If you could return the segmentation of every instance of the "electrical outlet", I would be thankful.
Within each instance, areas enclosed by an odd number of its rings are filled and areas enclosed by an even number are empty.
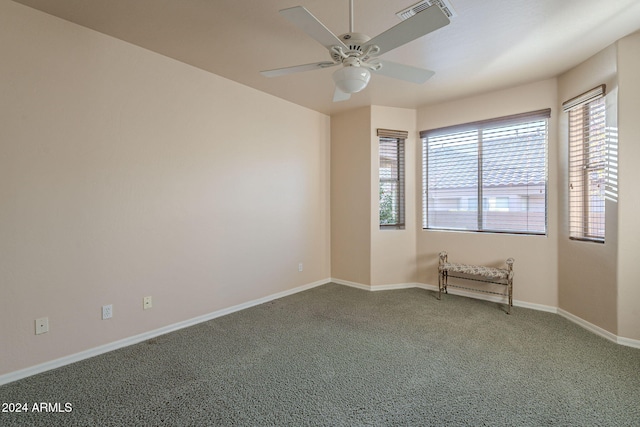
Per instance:
[[[148,296],[143,298],[143,309],[146,310],[152,308],[152,297],[150,296]]]
[[[48,317],[43,317],[45,318],[39,318],[35,320],[35,334],[37,335],[45,333],[49,331],[49,328]]]
[[[110,303],[109,305],[106,305],[102,306],[102,320],[105,320],[111,318],[113,315],[113,307]]]
[[[303,263],[300,262],[298,265],[298,271],[301,272],[303,271]]]

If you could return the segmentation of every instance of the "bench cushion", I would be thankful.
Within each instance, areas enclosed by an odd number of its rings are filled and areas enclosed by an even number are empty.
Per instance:
[[[447,263],[442,264],[439,268],[443,271],[467,274],[500,279],[507,279],[509,275],[509,270],[504,269],[482,266],[454,263]]]

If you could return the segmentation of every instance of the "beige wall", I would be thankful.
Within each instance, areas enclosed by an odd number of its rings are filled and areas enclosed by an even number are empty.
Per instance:
[[[437,285],[437,274],[438,252],[445,250],[449,253],[449,261],[504,266],[504,261],[509,257],[515,258],[514,299],[525,303],[557,307],[557,237],[558,233],[557,188],[553,185],[548,186],[548,236],[525,236],[502,234],[453,232],[426,230],[419,230],[417,241],[418,282]],[[549,130],[549,183],[557,183],[557,128],[554,114],[557,104],[557,90],[555,78],[544,81],[458,100],[419,108],[417,115],[417,130],[424,130],[548,108],[552,108]],[[421,146],[417,145],[416,161],[421,163]],[[421,184],[417,195],[419,212],[421,212]],[[421,229],[422,214],[418,214],[416,219]]]
[[[617,89],[616,64],[616,46],[612,45],[558,78],[559,103],[557,113],[559,125],[559,145],[558,158],[560,159],[561,171],[558,187],[560,198],[559,211],[561,224],[558,242],[559,246],[559,308],[613,333],[617,330],[616,256],[618,242],[617,203],[606,201],[606,235],[605,244],[570,240],[568,228],[568,117],[561,109],[561,103],[574,97],[600,84],[606,84],[608,93]]]
[[[332,228],[331,240],[332,278],[367,286],[409,284],[416,282],[415,231],[415,193],[416,183],[414,155],[416,141],[415,110],[389,107],[371,106],[331,116],[331,214]],[[402,230],[379,230],[379,158],[377,128],[404,130],[410,132],[406,144],[406,228]]]
[[[416,245],[416,213],[415,198],[416,184],[420,180],[416,174],[415,151],[417,138],[416,125],[416,111],[412,109],[407,109],[377,106],[371,106],[371,113],[371,171],[370,175],[371,189],[371,285],[408,284],[417,282]],[[405,205],[406,225],[404,230],[380,229],[379,224],[379,146],[377,134],[378,128],[408,131],[409,135],[405,142]]]
[[[620,194],[619,214],[618,269],[618,328],[617,335],[640,341],[640,220],[640,197],[638,197],[638,185],[640,181],[640,104],[640,32],[635,33],[618,41],[619,118]]]
[[[126,43],[52,17],[7,0],[0,0],[0,262],[0,375],[88,349],[330,277],[329,164],[330,121],[328,117]],[[49,317],[50,333],[34,335],[34,318]],[[101,321],[101,305],[113,304],[114,318]],[[153,295],[153,309],[142,311],[142,297]],[[298,272],[298,262],[304,262],[304,272]]]
[[[371,278],[371,245],[370,220],[371,196],[370,191],[371,159],[371,107],[367,107],[331,116],[331,270],[333,278],[369,286]]]

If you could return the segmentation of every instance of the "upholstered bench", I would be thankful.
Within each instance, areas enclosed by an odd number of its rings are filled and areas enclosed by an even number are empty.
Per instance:
[[[438,299],[441,299],[441,292],[447,293],[448,286],[479,292],[501,295],[505,295],[504,293],[496,292],[465,287],[448,283],[448,278],[453,277],[461,279],[504,285],[506,288],[506,295],[508,298],[507,311],[509,315],[512,305],[513,277],[513,267],[514,259],[509,257],[506,261],[507,268],[499,268],[475,265],[448,262],[448,253],[443,251],[439,255],[439,286]]]

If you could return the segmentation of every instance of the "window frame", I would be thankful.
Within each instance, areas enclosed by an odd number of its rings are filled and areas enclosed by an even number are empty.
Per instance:
[[[570,240],[598,243],[605,243],[606,237],[606,194],[610,181],[609,165],[610,157],[609,148],[610,140],[609,135],[607,106],[605,98],[607,87],[603,84],[563,103],[563,109],[568,115],[568,172],[569,176],[568,195],[568,232]],[[598,181],[602,188],[595,190],[590,179],[590,175],[595,172],[601,177]],[[591,161],[596,157],[600,160],[597,164]],[[600,192],[596,199],[593,194],[596,191]],[[598,153],[593,156],[592,152]]]
[[[406,226],[406,196],[405,192],[406,184],[406,138],[409,133],[402,131],[391,131],[382,129],[378,129],[378,184],[379,192],[378,217],[379,228],[382,230],[403,230]],[[381,198],[383,194],[383,187],[386,184],[395,184],[396,189],[395,194],[395,200],[391,201],[392,212],[392,216],[398,220],[393,223],[382,223],[382,203]],[[395,143],[395,169],[396,173],[389,177],[383,177],[381,170],[382,170],[383,154],[388,154],[386,151],[383,153],[383,141],[387,143]]]
[[[434,129],[420,132],[422,144],[422,183],[423,189],[422,210],[422,229],[427,230],[480,233],[509,234],[544,236],[548,235],[548,158],[549,122],[551,115],[551,108],[495,118]],[[542,185],[544,193],[544,222],[543,229],[539,231],[513,229],[509,228],[485,227],[484,223],[487,219],[485,212],[492,212],[490,198],[496,198],[503,197],[503,195],[487,195],[489,187],[483,185],[483,132],[520,125],[533,124],[544,119],[544,164],[543,169],[544,181]],[[478,132],[476,158],[478,166],[475,172],[477,180],[475,184],[476,194],[472,199],[477,201],[475,207],[477,211],[475,228],[459,228],[452,224],[438,226],[429,223],[429,210],[431,206],[429,202],[429,160],[428,145],[429,137],[461,134],[465,132]],[[526,212],[526,216],[534,214],[527,206],[522,212]],[[468,197],[467,204],[472,200]]]

